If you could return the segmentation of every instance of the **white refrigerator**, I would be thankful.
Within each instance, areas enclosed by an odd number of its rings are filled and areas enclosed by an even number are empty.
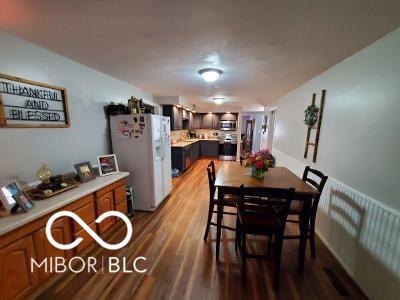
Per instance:
[[[120,170],[129,171],[128,184],[134,187],[134,206],[136,210],[154,211],[169,194],[172,189],[171,162],[170,117],[146,114],[138,114],[136,115],[119,115],[110,117],[110,125],[113,151],[116,155]]]

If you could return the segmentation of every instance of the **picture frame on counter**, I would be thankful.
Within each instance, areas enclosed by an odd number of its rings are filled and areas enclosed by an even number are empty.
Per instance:
[[[14,178],[1,183],[0,188],[0,198],[2,205],[6,210],[10,211],[14,208],[17,203],[13,196],[17,194],[22,191],[22,187],[18,179]]]
[[[88,182],[97,178],[96,174],[93,168],[90,163],[91,162],[85,161],[87,162],[82,162],[74,165],[75,168],[80,179],[82,183]]]
[[[34,205],[30,197],[23,191],[21,191],[13,195],[13,197],[19,207],[25,212],[26,212],[30,211],[33,207]]]
[[[106,176],[115,174],[119,173],[119,171],[117,159],[115,154],[109,154],[111,155],[106,155],[98,156],[97,158],[99,173],[100,176]]]
[[[67,93],[65,88],[29,80],[0,73],[0,128],[66,128],[70,126],[70,122],[67,99]]]

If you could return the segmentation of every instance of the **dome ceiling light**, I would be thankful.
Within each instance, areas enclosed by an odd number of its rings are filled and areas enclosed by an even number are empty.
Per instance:
[[[212,68],[207,68],[199,71],[199,73],[205,81],[209,82],[213,82],[217,80],[223,73],[221,70]]]
[[[221,97],[215,97],[217,98],[213,98],[213,100],[215,103],[215,104],[219,105],[223,103],[221,102],[223,102],[225,98]]]

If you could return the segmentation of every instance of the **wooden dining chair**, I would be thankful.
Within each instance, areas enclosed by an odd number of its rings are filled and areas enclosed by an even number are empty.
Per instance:
[[[320,198],[321,194],[328,179],[328,176],[326,176],[321,172],[315,169],[310,168],[310,166],[306,166],[305,171],[304,169],[302,180],[310,184],[317,189],[318,193],[313,199],[311,204],[310,219],[307,230],[307,238],[310,242],[310,247],[311,255],[314,259],[316,257],[315,236],[315,224],[317,211]],[[287,222],[300,224],[300,219],[302,215],[303,202],[298,200],[293,200],[289,210],[289,216],[298,216],[298,220],[292,219],[288,219]],[[300,235],[290,235],[283,237],[286,239],[300,239]],[[319,179],[318,182],[313,179],[309,177],[310,173],[315,175]]]
[[[218,201],[215,184],[216,175],[215,169],[215,165],[212,160],[207,167],[207,171],[209,186],[209,203],[208,216],[205,234],[204,235],[204,240],[206,241],[208,236],[209,230],[211,225],[216,226],[218,225],[216,223],[212,222],[212,218],[213,214],[218,212],[213,208],[217,205]],[[236,204],[235,202],[237,198],[233,195],[224,195],[222,202],[222,207],[231,207],[236,208]],[[229,230],[236,231],[236,228],[224,225],[221,225],[221,229],[222,228]],[[236,215],[236,212],[228,212],[223,209],[222,212],[223,215]]]
[[[246,267],[246,258],[256,258],[273,260],[275,265],[274,286],[275,291],[279,290],[281,258],[283,239],[289,209],[295,190],[294,188],[285,189],[271,188],[246,188],[241,184],[240,191],[240,198],[236,203],[238,211],[236,229],[236,237],[235,241],[236,245],[240,250],[242,261],[242,272],[244,272]],[[273,255],[269,255],[269,248],[267,255],[248,253],[246,249],[246,239],[248,234],[267,236],[273,239]]]

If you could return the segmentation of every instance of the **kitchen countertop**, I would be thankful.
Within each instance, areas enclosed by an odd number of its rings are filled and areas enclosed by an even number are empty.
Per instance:
[[[194,138],[185,141],[181,141],[175,144],[171,144],[171,147],[178,147],[182,148],[197,142],[200,141],[219,141],[219,139],[212,138],[202,139]]]
[[[16,214],[0,218],[0,236],[20,227],[45,215],[69,204],[102,188],[128,176],[129,172],[119,172],[121,173],[102,177],[98,177],[94,180],[81,184],[77,187],[44,200],[40,200],[34,201],[34,206],[32,210],[26,213],[25,213],[20,210]]]

